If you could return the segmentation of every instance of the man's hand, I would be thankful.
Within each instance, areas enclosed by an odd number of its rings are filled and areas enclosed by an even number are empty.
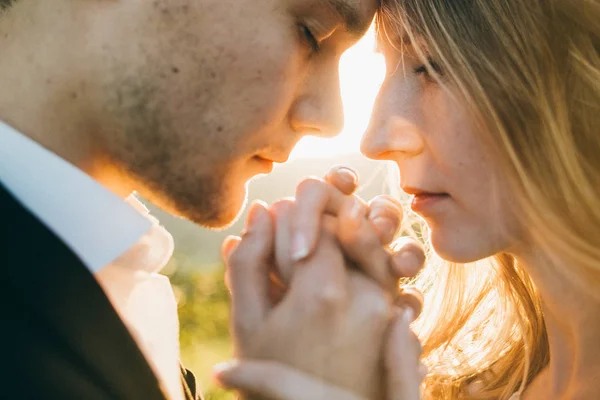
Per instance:
[[[214,377],[219,384],[229,389],[234,389],[248,394],[254,398],[266,400],[370,400],[281,363],[273,361],[251,360],[237,360],[215,366],[214,371]],[[419,362],[421,347],[409,328],[410,310],[396,314],[388,329],[384,351],[384,362],[385,400],[420,400],[420,386],[422,381],[427,373],[426,367]]]
[[[386,331],[393,315],[392,298],[374,282],[356,270],[349,270],[337,240],[335,231],[336,219],[325,215],[318,245],[311,257],[297,262],[290,255],[293,202],[284,202],[274,205],[275,222],[262,204],[252,206],[248,226],[241,241],[224,249],[228,267],[228,280],[232,293],[232,330],[237,358],[282,362],[297,370],[325,380],[333,385],[368,399],[382,398],[384,390],[384,366],[382,351]],[[274,262],[291,272],[289,289],[281,301],[274,306],[268,299],[270,282],[268,276]]]

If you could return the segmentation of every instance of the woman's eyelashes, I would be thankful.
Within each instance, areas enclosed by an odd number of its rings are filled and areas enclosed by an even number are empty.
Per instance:
[[[414,73],[419,76],[422,76],[428,80],[433,80],[435,76],[440,76],[444,74],[439,64],[430,57],[428,57],[427,62],[416,67],[413,70]]]

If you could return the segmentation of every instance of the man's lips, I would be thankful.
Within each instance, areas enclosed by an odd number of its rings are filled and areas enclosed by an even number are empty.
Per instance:
[[[274,162],[273,160],[268,159],[258,156],[254,156],[252,160],[258,165],[262,173],[269,173],[273,170],[273,166]]]
[[[282,164],[288,161],[289,157],[289,154],[282,154],[284,155],[270,156],[266,156],[256,155],[255,158],[275,163]]]

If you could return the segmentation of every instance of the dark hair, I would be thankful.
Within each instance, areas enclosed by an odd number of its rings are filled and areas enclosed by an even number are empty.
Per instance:
[[[0,0],[0,10],[3,9],[10,7],[16,0]]]

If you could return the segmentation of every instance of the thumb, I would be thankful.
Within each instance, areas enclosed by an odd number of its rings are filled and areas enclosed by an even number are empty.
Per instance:
[[[387,390],[387,398],[391,400],[416,400],[420,399],[420,389],[422,378],[423,369],[419,361],[421,350],[420,342],[409,326],[412,321],[414,314],[411,308],[406,308],[403,313],[398,313],[393,319],[389,327],[387,341],[384,349],[385,353],[384,357],[386,374]]]
[[[229,389],[238,390],[250,396],[266,400],[366,400],[345,390],[329,384],[319,379],[310,376],[295,369],[273,361],[241,360],[220,364],[214,367],[213,376],[217,383]]]
[[[226,261],[227,267],[226,274],[232,300],[232,311],[231,320],[233,333],[237,343],[244,349],[244,344],[258,328],[263,321],[270,306],[269,289],[269,274],[273,251],[274,236],[272,219],[266,207],[261,202],[257,202],[252,205],[249,213],[247,226],[242,238],[232,251]]]

